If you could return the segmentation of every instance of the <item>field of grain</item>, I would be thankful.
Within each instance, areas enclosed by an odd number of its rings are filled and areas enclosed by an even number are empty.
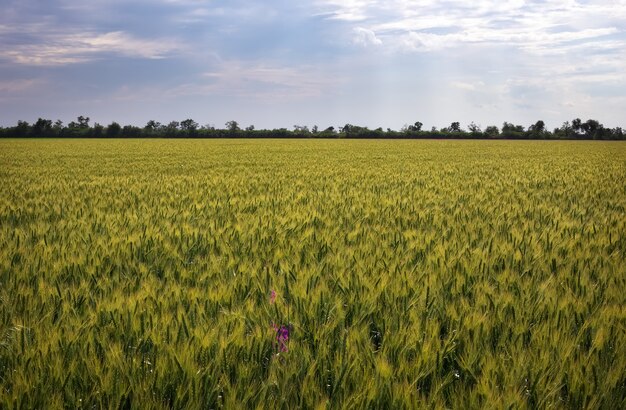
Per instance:
[[[416,408],[626,408],[626,144],[617,142],[254,140],[0,140],[0,408],[136,408]]]

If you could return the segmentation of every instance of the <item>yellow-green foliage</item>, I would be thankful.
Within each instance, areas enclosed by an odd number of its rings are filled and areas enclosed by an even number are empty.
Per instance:
[[[315,408],[626,408],[626,145],[622,143],[578,142],[216,140],[202,141],[148,140],[3,140],[0,147],[0,408],[206,407]],[[288,352],[277,354],[272,324],[294,324]],[[270,290],[277,290],[276,304],[269,304]]]

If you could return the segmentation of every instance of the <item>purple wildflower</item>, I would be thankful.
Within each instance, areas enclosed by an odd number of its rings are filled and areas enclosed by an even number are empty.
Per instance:
[[[277,348],[279,352],[288,352],[288,344],[290,332],[291,325],[280,325],[272,324],[273,329],[276,333],[276,340]]]

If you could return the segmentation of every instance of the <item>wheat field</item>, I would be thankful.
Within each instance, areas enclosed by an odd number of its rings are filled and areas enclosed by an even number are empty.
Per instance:
[[[0,408],[454,408],[626,409],[626,144],[616,142],[267,140],[1,140],[0,145]]]

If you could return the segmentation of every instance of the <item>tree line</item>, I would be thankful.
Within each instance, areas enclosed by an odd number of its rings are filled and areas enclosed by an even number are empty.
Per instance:
[[[482,128],[472,121],[464,130],[459,122],[453,122],[447,127],[425,130],[422,123],[418,121],[410,125],[405,125],[399,130],[377,128],[375,129],[349,124],[336,128],[332,126],[322,129],[315,125],[313,127],[294,125],[292,129],[283,128],[275,129],[257,129],[252,125],[242,128],[237,121],[228,121],[223,128],[217,128],[211,125],[200,126],[195,120],[172,121],[166,125],[150,119],[143,127],[128,125],[121,126],[117,121],[105,126],[98,123],[90,124],[90,117],[80,116],[76,120],[66,124],[59,120],[55,121],[41,118],[31,124],[25,121],[19,121],[14,127],[0,127],[0,138],[329,138],[390,139],[550,139],[611,140],[626,140],[626,135],[621,127],[611,128],[605,127],[596,120],[590,119],[584,122],[579,118],[565,122],[561,126],[550,131],[541,120],[527,127],[506,122],[500,127],[492,125]]]

